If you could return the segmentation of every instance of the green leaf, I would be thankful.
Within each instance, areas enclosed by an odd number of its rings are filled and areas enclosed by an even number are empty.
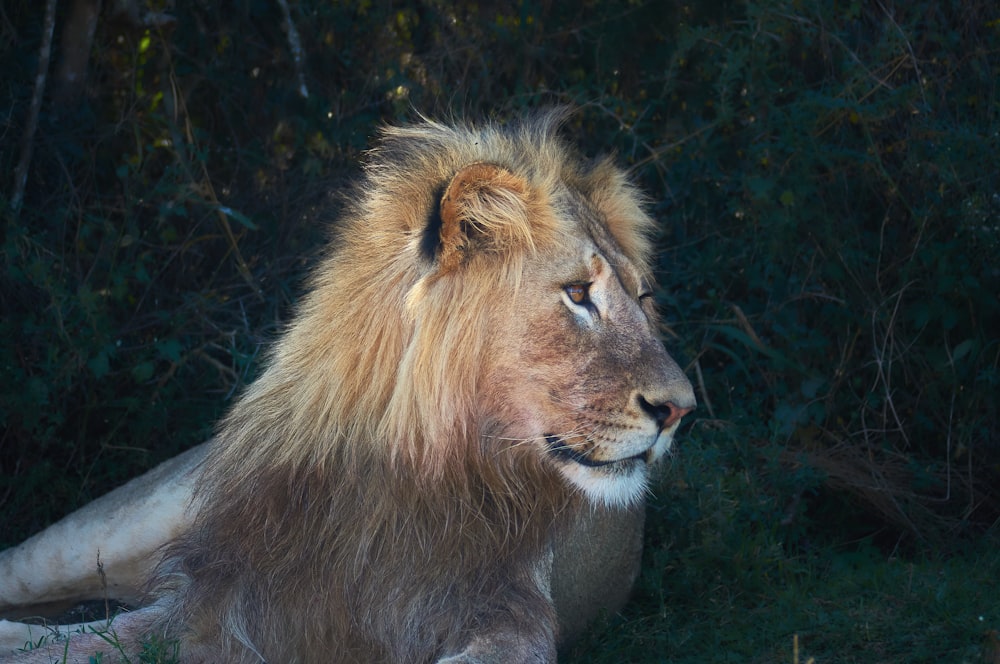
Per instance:
[[[106,376],[110,370],[110,364],[107,355],[103,350],[87,362],[87,365],[96,378],[100,379]]]
[[[182,344],[177,339],[167,339],[156,343],[157,354],[162,358],[172,362],[176,362],[180,361],[182,352],[184,348]]]
[[[225,215],[234,219],[245,227],[251,230],[257,230],[257,225],[245,215],[233,209],[226,206],[219,206],[219,210]]]
[[[816,377],[806,378],[801,384],[800,389],[805,398],[814,399],[825,382],[822,378]]]
[[[153,375],[155,367],[152,362],[146,361],[134,366],[131,371],[132,378],[138,383],[143,383],[149,380]]]
[[[951,363],[953,364],[958,362],[976,348],[977,343],[975,339],[970,338],[963,341],[954,347],[951,353]]]

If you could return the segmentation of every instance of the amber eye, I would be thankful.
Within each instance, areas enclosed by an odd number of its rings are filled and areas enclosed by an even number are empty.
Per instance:
[[[570,299],[574,304],[583,305],[589,302],[589,284],[572,284],[565,287],[565,291]]]

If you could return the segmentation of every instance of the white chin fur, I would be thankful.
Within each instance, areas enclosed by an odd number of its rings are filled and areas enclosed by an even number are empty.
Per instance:
[[[561,465],[560,471],[569,482],[581,490],[590,502],[608,507],[628,507],[639,503],[646,492],[648,477],[648,465],[640,461],[628,461],[621,466],[617,465],[593,468],[570,462]]]
[[[568,462],[561,464],[560,471],[571,484],[581,490],[590,502],[600,505],[621,508],[638,504],[646,494],[650,467],[655,465],[671,449],[674,427],[658,436],[650,455],[651,463],[634,460],[608,466],[590,467],[576,463]]]

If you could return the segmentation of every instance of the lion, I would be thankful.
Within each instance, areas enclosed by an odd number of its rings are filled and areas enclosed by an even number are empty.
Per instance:
[[[670,448],[680,420],[696,406],[692,386],[659,340],[650,265],[653,223],[637,190],[609,158],[585,163],[559,137],[560,113],[545,113],[509,126],[421,122],[384,130],[291,322],[273,346],[261,375],[234,403],[211,442],[96,503],[0,557],[0,609],[76,598],[99,589],[143,605],[111,621],[118,651],[91,630],[19,656],[25,661],[85,661],[98,650],[134,657],[145,637],[177,643],[181,662],[548,662],[598,614],[620,608],[637,574],[645,493],[651,470]],[[3,622],[0,631],[7,645],[27,634],[20,623]],[[65,558],[67,570],[50,578],[31,578],[31,565],[50,570]]]

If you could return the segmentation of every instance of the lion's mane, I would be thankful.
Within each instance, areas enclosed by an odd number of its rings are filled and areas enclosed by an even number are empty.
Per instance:
[[[501,596],[515,586],[523,596],[503,605],[554,625],[550,600],[528,578],[560,518],[586,507],[532,445],[492,445],[503,428],[503,413],[483,412],[484,366],[483,342],[491,333],[482,311],[517,292],[521,261],[538,248],[576,231],[552,212],[548,195],[557,182],[569,183],[617,220],[610,231],[631,261],[646,270],[648,217],[639,210],[637,195],[609,163],[590,164],[586,167],[554,136],[559,117],[549,114],[512,128],[446,126],[430,122],[385,131],[336,229],[331,252],[322,259],[293,321],[272,350],[263,375],[247,389],[221,424],[197,499],[201,508],[193,529],[168,550],[156,583],[169,602],[162,630],[183,642],[187,658],[226,661],[419,661],[460,649],[471,634],[494,621],[489,602],[467,602],[465,598]],[[443,190],[460,169],[475,163],[499,164],[531,185],[527,191],[510,182],[511,200],[466,198],[468,225],[462,237],[448,238],[439,219]],[[502,255],[503,262],[477,260],[476,233],[492,233],[494,240],[485,251]],[[447,278],[448,260],[463,261],[464,278]]]

